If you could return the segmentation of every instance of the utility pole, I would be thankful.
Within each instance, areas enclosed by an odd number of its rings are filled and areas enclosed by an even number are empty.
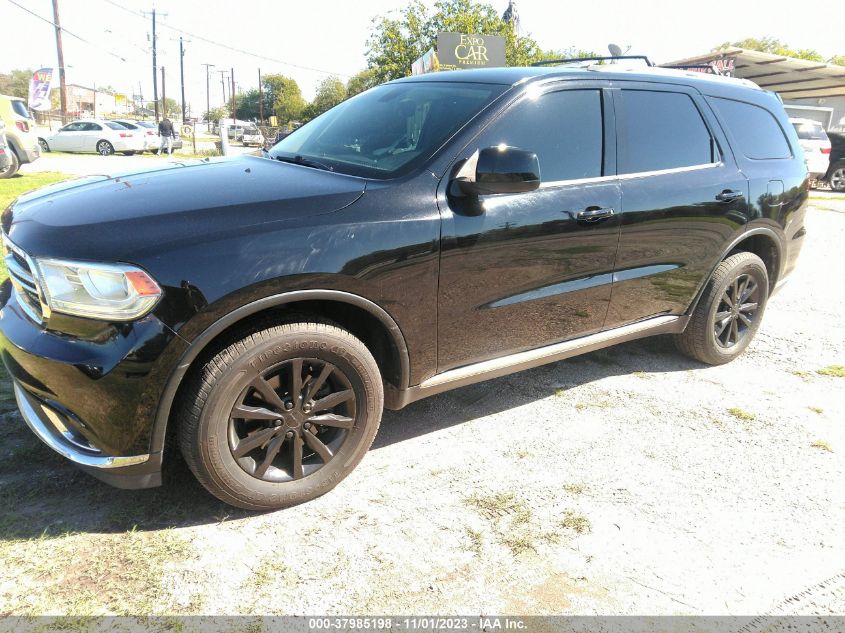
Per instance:
[[[167,116],[166,96],[165,81],[165,67],[163,66],[161,67],[162,99],[162,118],[166,118]]]
[[[261,71],[259,67],[258,72],[258,76],[259,98],[259,117],[262,126],[264,124],[263,109],[263,95],[262,88]]]
[[[221,86],[223,97],[223,104],[225,105],[227,101],[226,90],[226,86],[225,77],[229,74],[225,71],[218,71],[221,75]]]
[[[183,39],[181,35],[179,39],[180,47],[180,68],[181,90],[181,101],[182,119],[183,125],[186,118],[185,88],[184,71],[184,58]]]
[[[65,68],[63,52],[62,36],[59,15],[58,0],[52,0],[55,29],[55,33],[59,71],[60,85],[60,92],[61,114],[63,124],[67,123],[67,104],[66,85]]]
[[[158,92],[157,78],[156,43],[156,12],[154,7],[152,13],[152,57],[153,77],[154,101],[155,116],[157,123],[159,119]]]
[[[210,81],[209,76],[210,68],[215,66],[212,64],[200,64],[206,67],[207,79],[207,101],[206,118],[207,128],[210,128],[210,121],[208,121],[208,114],[210,111]]]
[[[232,104],[232,113],[233,123],[236,119],[236,96],[235,87],[234,70],[235,69],[231,68],[231,82]]]

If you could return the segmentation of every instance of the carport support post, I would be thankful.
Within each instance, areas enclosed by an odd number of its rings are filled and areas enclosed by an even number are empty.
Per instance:
[[[223,156],[227,156],[229,153],[228,128],[227,122],[221,120],[219,128],[220,129],[221,147],[221,152]]]

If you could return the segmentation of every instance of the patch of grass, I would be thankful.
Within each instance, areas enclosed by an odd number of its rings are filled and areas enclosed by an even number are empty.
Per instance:
[[[588,518],[572,511],[567,511],[560,523],[561,527],[572,530],[579,534],[591,533],[592,528],[591,524]]]
[[[728,413],[738,420],[745,421],[752,421],[756,419],[755,415],[742,409],[738,407],[733,407],[728,410]]]
[[[532,454],[531,452],[526,449],[522,448],[515,450],[513,454],[519,459],[525,459],[531,456]]]
[[[284,574],[288,569],[286,565],[279,561],[272,558],[261,563],[246,580],[242,587],[251,593],[263,594],[269,586],[273,584],[276,579]]]
[[[467,498],[465,502],[487,516],[500,516],[506,514],[514,514],[524,508],[530,510],[522,499],[517,499],[514,493],[510,492],[501,492],[487,495],[474,494]]]
[[[525,533],[513,533],[510,532],[500,535],[498,541],[509,549],[515,557],[528,551],[536,551],[535,542],[531,536]]]
[[[637,378],[646,380],[652,378],[652,375],[646,372],[642,371],[636,371],[632,373],[632,376],[637,377]]]
[[[465,525],[465,532],[470,541],[470,548],[475,554],[480,556],[483,551],[483,536],[481,532]]]
[[[565,387],[555,388],[554,395],[556,397],[565,397],[566,394],[568,390]]]
[[[821,407],[813,406],[808,406],[807,408],[811,411],[819,415],[823,415],[824,411]]]
[[[825,376],[834,377],[845,378],[845,366],[839,365],[829,365],[829,366],[816,370],[817,374]]]
[[[806,382],[813,382],[813,375],[811,372],[803,370],[791,370],[788,372],[800,378]]]
[[[814,440],[810,445],[811,447],[828,452],[833,452],[832,448],[828,442],[824,440]]]
[[[563,488],[568,494],[578,495],[582,494],[585,490],[584,484],[578,483],[570,483],[568,484],[564,484]]]
[[[175,608],[162,594],[162,585],[168,566],[185,560],[192,551],[187,541],[170,530],[142,533],[132,530],[121,534],[97,535],[67,533],[56,537],[43,536],[35,539],[3,541],[0,545],[0,558],[12,581],[5,605],[5,610],[26,615],[38,615],[46,613],[71,613],[82,616],[112,614],[124,615],[160,613]]]
[[[607,409],[612,407],[612,403],[607,400],[598,400],[593,402],[579,402],[575,404],[576,410],[581,411],[585,410],[589,408]]]

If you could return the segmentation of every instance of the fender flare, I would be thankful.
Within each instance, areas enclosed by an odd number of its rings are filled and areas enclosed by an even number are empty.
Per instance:
[[[161,454],[164,449],[167,429],[174,400],[179,387],[193,362],[207,346],[222,332],[232,325],[250,316],[268,309],[295,302],[319,300],[345,303],[361,308],[377,319],[386,329],[399,353],[400,371],[400,390],[406,389],[410,379],[410,360],[404,336],[394,319],[382,308],[370,300],[355,294],[336,290],[297,290],[269,296],[244,305],[228,313],[211,324],[201,333],[191,341],[167,379],[156,412],[152,434],[150,453]]]
[[[784,237],[771,228],[766,226],[756,226],[741,233],[737,236],[726,246],[718,259],[709,272],[704,282],[685,313],[685,314],[690,315],[694,312],[709,281],[712,277],[716,269],[719,265],[728,255],[738,245],[748,238],[757,235],[764,235],[771,238],[776,246],[778,261],[778,268],[775,279],[779,278],[785,264],[783,256],[785,250]],[[771,297],[774,286],[768,290]]]

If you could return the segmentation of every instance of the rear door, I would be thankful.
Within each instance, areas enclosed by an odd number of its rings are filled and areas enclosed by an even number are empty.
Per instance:
[[[614,93],[617,116],[619,149],[618,169],[621,186],[622,225],[614,274],[614,283],[606,327],[610,328],[657,315],[675,315],[684,313],[718,260],[725,245],[743,231],[748,219],[748,185],[745,176],[741,173],[725,138],[705,100],[693,89],[687,87],[624,81]]]
[[[111,136],[104,132],[103,127],[96,123],[90,122],[86,122],[80,135],[80,144],[79,151],[92,152],[98,151],[96,149],[97,142],[105,137]]]
[[[483,214],[467,215],[443,193],[448,184],[448,177],[441,182],[440,206],[443,219],[438,321],[438,372],[599,331],[603,325],[609,301],[619,227],[619,186],[614,176],[615,146],[611,97],[607,81],[573,82],[540,88],[532,86],[493,121],[462,152],[458,159],[468,158],[478,149],[507,145],[538,154],[542,184],[538,190],[524,193],[481,196]]]

